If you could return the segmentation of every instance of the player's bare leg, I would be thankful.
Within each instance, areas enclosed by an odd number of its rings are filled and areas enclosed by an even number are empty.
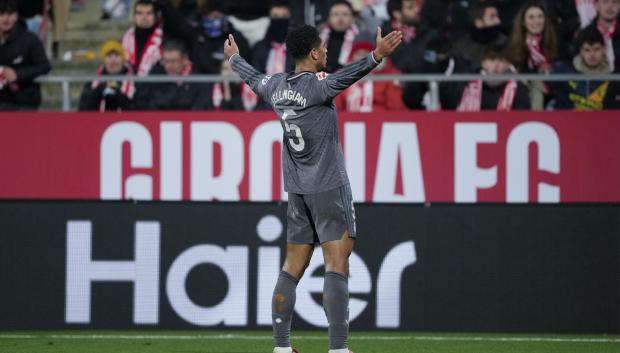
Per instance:
[[[347,342],[349,325],[348,320],[348,310],[349,295],[348,286],[348,259],[353,249],[354,241],[349,235],[348,231],[345,231],[340,240],[324,242],[322,246],[325,264],[325,273],[323,299],[323,304],[329,325],[328,332],[329,330],[330,353],[349,353]]]
[[[295,294],[297,285],[309,263],[315,246],[311,244],[293,244],[289,243],[287,246],[286,260],[275,287],[272,300],[272,312],[274,344],[274,353],[291,353],[290,335],[291,323],[296,298]]]

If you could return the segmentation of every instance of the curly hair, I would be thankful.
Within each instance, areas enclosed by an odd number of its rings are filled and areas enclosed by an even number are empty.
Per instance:
[[[545,19],[544,29],[542,35],[541,49],[543,53],[548,60],[553,61],[557,56],[558,47],[556,31],[551,19],[545,7],[540,3],[536,1],[530,1],[523,6],[517,14],[513,22],[513,26],[509,43],[511,62],[515,65],[520,72],[524,71],[527,67],[528,59],[529,55],[528,48],[526,43],[527,31],[525,27],[525,15],[530,8],[538,8],[543,12]]]
[[[303,25],[292,30],[286,37],[286,46],[287,50],[296,61],[304,59],[312,49],[317,48],[321,45],[321,38],[320,38],[317,30],[313,27],[309,25]]]

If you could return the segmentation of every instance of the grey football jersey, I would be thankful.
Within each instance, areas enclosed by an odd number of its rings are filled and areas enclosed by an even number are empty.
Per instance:
[[[259,96],[269,102],[279,117],[284,131],[282,157],[285,190],[291,193],[304,194],[317,193],[333,189],[349,183],[345,168],[343,154],[339,139],[339,133],[336,108],[332,98],[364,76],[378,65],[370,53],[367,57],[343,67],[337,72],[333,74],[307,72],[293,73],[284,73],[268,76],[257,71],[236,53],[229,59],[231,66],[252,89]]]

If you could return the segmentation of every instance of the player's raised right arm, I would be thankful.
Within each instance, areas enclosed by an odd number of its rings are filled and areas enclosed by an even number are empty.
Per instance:
[[[399,31],[394,31],[382,38],[380,26],[378,28],[376,40],[377,44],[373,52],[366,57],[343,67],[335,73],[327,76],[327,78],[322,85],[321,91],[322,91],[326,100],[331,99],[341,92],[366,75],[380,63],[382,59],[392,54],[396,48],[402,41],[402,33]]]

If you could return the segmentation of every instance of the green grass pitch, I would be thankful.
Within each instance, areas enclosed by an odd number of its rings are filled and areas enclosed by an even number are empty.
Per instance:
[[[204,330],[198,331],[83,331],[0,331],[0,353],[194,353],[272,353],[272,345],[270,331],[245,331],[241,332]],[[512,334],[473,334],[370,332],[352,332],[350,339],[350,349],[357,353],[554,353],[620,353],[620,335],[564,335]],[[298,348],[301,353],[327,353],[326,333],[318,331],[311,332],[295,332],[292,337],[293,346]]]

